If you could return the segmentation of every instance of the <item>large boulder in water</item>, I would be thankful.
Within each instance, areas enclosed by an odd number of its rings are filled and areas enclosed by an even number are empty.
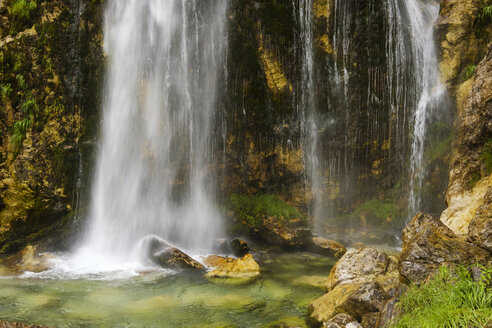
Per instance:
[[[205,270],[204,266],[177,248],[170,245],[161,239],[155,236],[149,236],[144,239],[144,245],[147,255],[154,263],[158,264],[164,268],[175,269],[190,269]]]
[[[397,258],[386,254],[371,247],[363,246],[359,248],[350,248],[340,260],[335,265],[332,269],[326,283],[327,292],[342,284],[378,282],[388,295],[392,295],[395,293],[399,283],[398,262]]]
[[[251,254],[247,254],[242,258],[236,259],[228,257],[223,257],[215,255],[211,255],[204,260],[205,264],[213,269],[213,270],[207,273],[207,277],[230,278],[254,278],[260,275],[260,267],[256,261],[253,258]]]
[[[382,310],[387,300],[394,296],[397,290],[399,282],[397,259],[373,248],[363,246],[357,249],[351,247],[332,269],[326,283],[328,293],[309,304],[308,311],[309,319],[312,325],[317,326],[323,325],[331,318],[340,313],[345,313],[359,320],[370,314],[374,314]]]
[[[413,284],[420,284],[433,274],[443,265],[464,265],[476,263],[485,263],[491,260],[491,254],[487,251],[458,237],[445,225],[437,218],[429,214],[418,213],[411,221],[403,231],[403,237],[402,252],[400,256],[399,270],[401,275]]]
[[[319,237],[313,237],[311,242],[308,246],[308,250],[311,252],[327,256],[339,258],[345,254],[347,250],[342,244],[336,241],[331,240]]]

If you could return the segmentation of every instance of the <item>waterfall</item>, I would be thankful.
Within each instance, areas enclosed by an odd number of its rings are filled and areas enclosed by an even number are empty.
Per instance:
[[[381,176],[395,185],[401,185],[400,178],[407,185],[408,211],[411,215],[420,207],[420,192],[426,172],[423,156],[425,148],[427,127],[445,92],[439,81],[438,62],[433,31],[433,22],[438,18],[439,1],[403,0],[373,0],[364,2],[348,0],[332,0],[326,1],[299,0],[297,9],[302,66],[300,82],[301,95],[297,97],[297,105],[301,114],[307,182],[312,192],[311,212],[315,228],[320,228],[342,211],[346,213],[369,198],[376,196],[378,180],[370,175]],[[326,6],[324,14],[315,16],[311,8]],[[324,52],[316,48],[321,42]]]
[[[418,101],[413,116],[413,139],[411,151],[410,166],[410,190],[408,210],[409,214],[409,219],[420,210],[421,201],[420,192],[423,180],[426,174],[423,158],[424,153],[427,129],[431,112],[436,110],[442,103],[445,92],[445,87],[440,83],[437,54],[434,37],[433,25],[439,14],[439,2],[435,1],[430,1],[423,3],[416,0],[406,1],[407,12],[410,18],[413,38],[412,39],[412,45],[415,55],[414,65],[416,70],[417,84],[420,88],[418,95]]]
[[[216,237],[222,234],[221,217],[214,205],[213,153],[212,132],[216,118],[218,91],[225,78],[226,26],[227,0],[109,0],[105,14],[104,47],[108,55],[109,63],[105,85],[105,95],[100,149],[97,160],[88,229],[82,243],[85,253],[104,255],[118,261],[137,260],[135,250],[140,240],[148,234],[157,235],[178,246],[191,251],[210,250]]]

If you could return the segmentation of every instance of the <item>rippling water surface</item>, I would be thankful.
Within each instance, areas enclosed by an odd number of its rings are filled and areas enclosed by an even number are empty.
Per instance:
[[[248,282],[224,279],[210,281],[200,275],[180,273],[160,270],[137,275],[133,266],[116,271],[95,274],[85,273],[77,274],[62,272],[43,274],[25,274],[20,277],[4,277],[0,279],[0,319],[61,327],[265,327],[275,321],[282,320],[303,328],[308,303],[324,294],[323,283],[335,261],[331,259],[306,253],[297,254],[255,255],[262,269],[261,278]]]

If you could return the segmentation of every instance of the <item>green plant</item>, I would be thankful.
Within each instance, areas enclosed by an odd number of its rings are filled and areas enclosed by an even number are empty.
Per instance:
[[[12,144],[16,147],[16,152],[17,154],[19,148],[23,141],[26,137],[26,134],[31,125],[31,120],[27,118],[22,119],[22,120],[15,122],[13,128],[13,132],[11,140]]]
[[[2,85],[1,90],[1,95],[3,100],[4,100],[9,97],[12,91],[11,84],[7,83],[9,84]]]
[[[477,67],[475,66],[477,65],[469,65],[471,66],[467,66],[465,70],[465,80],[467,80],[471,78],[475,73]]]
[[[289,205],[274,195],[258,194],[260,195],[244,195],[232,194],[229,198],[230,206],[238,219],[247,221],[249,223],[254,226],[260,225],[263,218],[268,217],[274,217],[280,219],[285,219],[287,220],[296,218],[305,219],[304,215],[301,214],[297,208]]]
[[[19,74],[17,75],[16,76],[17,83],[20,88],[24,90],[25,88],[26,90],[27,85],[23,75]]]
[[[37,8],[37,2],[34,0],[29,1],[25,0],[14,0],[9,7],[9,13],[12,17],[14,20],[21,21],[25,21],[30,19],[31,17],[32,12]]]
[[[19,72],[23,71],[24,65],[23,59],[22,55],[18,54],[17,54],[15,58],[14,68],[14,72]]]
[[[372,199],[365,202],[354,210],[353,214],[357,216],[363,215],[371,222],[378,224],[383,224],[388,223],[392,221],[399,216],[399,209],[395,204],[382,202],[376,199]]]
[[[484,327],[491,322],[492,314],[492,267],[476,266],[482,271],[481,280],[476,282],[472,279],[469,268],[461,267],[451,269],[445,266],[440,268],[437,274],[427,283],[420,287],[411,286],[405,294],[401,297],[399,306],[402,312],[397,322],[393,327],[397,328],[424,327],[432,328],[463,327]]]
[[[481,158],[485,165],[486,172],[487,174],[491,174],[492,172],[492,139],[488,139],[484,146],[484,149],[481,155]]]
[[[468,184],[470,188],[474,188],[477,183],[481,180],[481,175],[477,173],[473,173]]]
[[[483,23],[487,23],[491,21],[492,19],[492,5],[486,5],[484,6],[483,6],[478,16],[480,21]]]

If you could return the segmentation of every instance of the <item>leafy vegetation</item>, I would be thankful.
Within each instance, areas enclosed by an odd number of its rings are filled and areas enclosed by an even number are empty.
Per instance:
[[[462,267],[451,269],[444,266],[439,271],[428,283],[420,287],[412,286],[401,298],[400,307],[402,314],[398,321],[394,326],[396,328],[419,327],[423,328],[484,327],[492,322],[492,267],[480,267],[482,274],[480,282],[475,282],[472,278],[469,269]]]
[[[391,222],[398,217],[399,213],[398,207],[393,203],[387,203],[374,199],[364,202],[363,204],[356,208],[353,214],[357,216],[364,215],[367,220],[372,223],[379,224],[383,224]]]
[[[263,217],[274,217],[287,220],[297,218],[305,219],[304,215],[301,214],[297,208],[289,205],[274,195],[261,194],[257,195],[244,195],[232,194],[229,198],[229,200],[231,207],[238,219],[245,220],[253,226],[259,226]]]
[[[26,137],[27,132],[31,126],[33,121],[34,115],[37,109],[36,101],[32,98],[28,98],[27,100],[23,102],[20,108],[24,114],[25,118],[14,123],[12,136],[11,141],[15,148],[15,154],[17,155],[23,142]]]
[[[486,173],[487,174],[491,174],[492,172],[492,139],[488,139],[486,143],[485,144],[484,149],[481,155],[481,158],[485,165]]]
[[[33,13],[37,8],[37,4],[36,0],[14,0],[10,5],[8,9],[10,16],[11,14],[13,24],[11,32],[15,33],[22,29],[25,25],[29,23],[32,17]]]
[[[491,21],[492,21],[492,5],[488,4],[488,5],[483,6],[479,14],[479,20],[483,23],[487,23]]]
[[[465,70],[465,80],[467,80],[471,78],[475,73],[477,66],[475,65],[469,65],[471,66],[467,66]]]

